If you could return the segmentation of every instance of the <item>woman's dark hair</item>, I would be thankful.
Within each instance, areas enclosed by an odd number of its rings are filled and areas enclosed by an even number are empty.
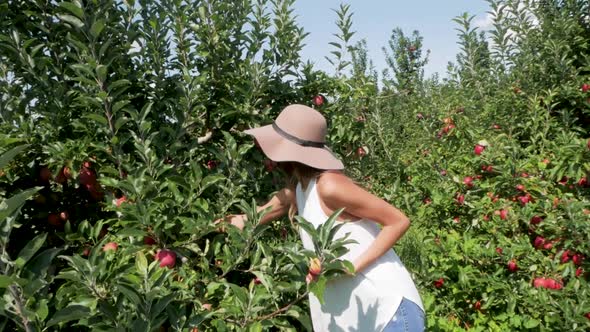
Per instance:
[[[315,178],[325,171],[306,165],[296,162],[279,162],[278,164],[281,169],[287,174],[287,185],[294,190],[299,182],[303,189],[307,188],[311,179]],[[290,205],[288,216],[292,222],[297,210],[296,202],[292,202],[291,207]]]

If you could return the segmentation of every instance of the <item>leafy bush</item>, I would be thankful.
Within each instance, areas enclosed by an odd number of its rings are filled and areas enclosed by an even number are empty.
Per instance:
[[[323,284],[347,268],[336,259],[344,243],[329,238],[331,224],[314,231],[303,219],[293,224],[285,219],[261,226],[254,206],[282,186],[282,176],[240,131],[272,120],[284,106],[297,102],[314,106],[329,118],[332,149],[346,161],[349,176],[406,212],[414,224],[396,248],[416,280],[426,307],[429,331],[586,330],[590,327],[588,300],[589,202],[590,21],[587,1],[488,1],[495,20],[491,31],[477,31],[467,13],[456,18],[461,50],[445,78],[423,78],[422,70],[427,58],[419,31],[409,35],[395,28],[389,42],[388,64],[394,76],[379,76],[367,55],[366,41],[355,41],[350,6],[343,5],[337,10],[336,35],[329,58],[335,74],[317,70],[298,56],[307,33],[295,23],[293,0],[221,1],[116,1],[26,2],[10,0],[0,4],[0,153],[1,275],[0,326],[7,330],[211,330],[311,330],[306,299],[311,290],[321,295]],[[213,221],[233,212],[247,213],[252,221],[242,233],[231,227],[222,233]],[[298,242],[298,226],[309,230],[317,244],[316,252],[305,251]],[[321,276],[307,275],[320,264]]]

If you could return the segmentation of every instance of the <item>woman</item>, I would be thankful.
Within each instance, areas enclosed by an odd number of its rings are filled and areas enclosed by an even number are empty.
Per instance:
[[[314,109],[301,105],[290,105],[281,112],[273,124],[244,131],[254,137],[264,154],[270,159],[280,164],[293,179],[292,185],[279,191],[268,203],[258,209],[271,208],[260,222],[265,223],[276,219],[288,213],[291,219],[296,212],[316,227],[324,222],[336,209],[345,208],[338,220],[345,222],[337,234],[337,238],[346,234],[357,243],[347,245],[349,252],[340,258],[353,262],[355,275],[340,277],[326,286],[323,305],[312,293],[309,297],[312,322],[315,331],[358,331],[362,332],[381,331],[424,331],[424,309],[418,292],[409,274],[392,248],[409,227],[409,220],[403,213],[383,200],[362,189],[340,171],[344,168],[343,164],[326,146],[327,127],[325,118]],[[230,223],[242,230],[246,221],[245,215],[234,215],[227,218]],[[300,227],[300,235],[305,249],[314,250],[310,236]]]

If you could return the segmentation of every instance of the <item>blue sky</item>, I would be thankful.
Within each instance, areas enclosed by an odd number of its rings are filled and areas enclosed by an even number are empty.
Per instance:
[[[352,30],[357,32],[353,37],[353,43],[363,38],[367,40],[370,56],[379,72],[386,67],[382,47],[386,46],[392,30],[396,27],[402,28],[404,33],[408,34],[417,29],[424,38],[423,43],[425,49],[430,49],[431,53],[425,69],[426,77],[438,71],[442,77],[445,74],[448,61],[455,61],[455,56],[458,52],[456,23],[451,20],[464,12],[475,15],[475,25],[486,26],[489,18],[486,13],[489,9],[488,3],[484,0],[353,0],[344,2],[336,0],[296,0],[294,9],[299,23],[305,31],[310,33],[306,39],[302,55],[304,60],[308,59],[315,63],[317,68],[333,72],[331,65],[324,58],[333,48],[327,43],[336,39],[331,35],[337,32],[336,22],[337,16],[333,9],[337,9],[341,3],[349,4],[353,13],[353,23]]]

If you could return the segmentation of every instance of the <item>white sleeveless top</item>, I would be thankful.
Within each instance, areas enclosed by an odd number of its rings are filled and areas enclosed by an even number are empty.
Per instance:
[[[309,294],[309,302],[314,332],[346,332],[351,331],[374,332],[381,332],[392,318],[404,297],[415,303],[424,310],[420,296],[410,275],[395,252],[391,249],[353,277],[349,276],[343,276],[328,282],[324,294],[325,305],[321,305],[315,294]],[[357,221],[345,222],[336,234],[335,238],[340,238],[350,233],[349,238],[359,243],[346,244],[349,252],[340,257],[351,262],[365,251],[377,236],[380,231],[379,225],[373,221],[364,219]],[[326,221],[328,217],[322,209],[316,187],[316,180],[312,179],[309,183],[307,190],[303,191],[300,183],[296,186],[296,194],[298,214],[316,227]],[[314,250],[311,238],[303,229],[299,228],[300,236],[305,249]]]

